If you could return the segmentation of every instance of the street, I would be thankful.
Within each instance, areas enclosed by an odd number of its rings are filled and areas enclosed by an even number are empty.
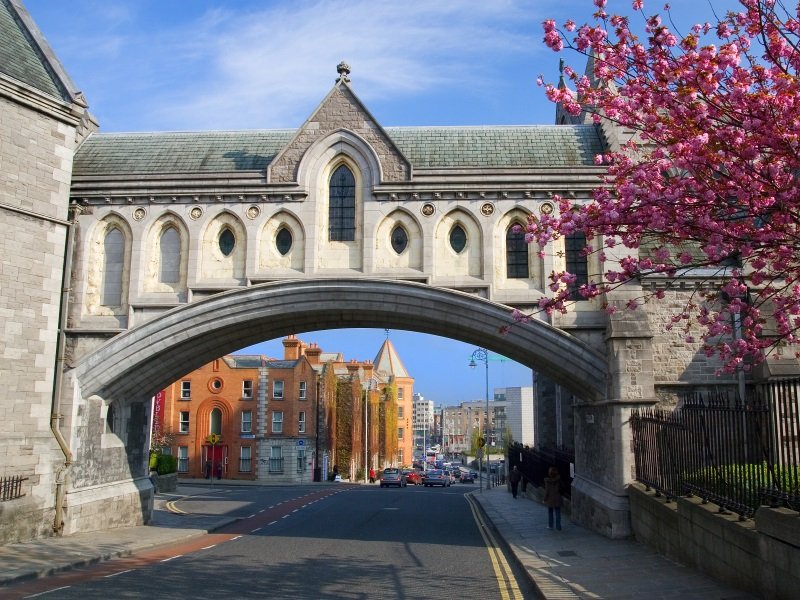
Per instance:
[[[152,597],[160,599],[210,597],[245,598],[452,598],[467,594],[479,597],[521,599],[535,596],[526,579],[518,575],[495,545],[493,538],[466,495],[474,486],[386,488],[344,485],[334,486],[261,487],[257,486],[184,486],[192,495],[170,503],[175,510],[193,514],[233,515],[240,519],[219,531],[128,558],[122,558],[7,589],[16,598],[34,597],[71,599]]]

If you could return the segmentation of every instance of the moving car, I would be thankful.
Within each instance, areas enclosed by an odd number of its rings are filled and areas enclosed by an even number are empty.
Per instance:
[[[398,487],[406,487],[407,483],[405,475],[398,468],[385,468],[380,477],[380,488],[396,485]]]
[[[445,478],[444,472],[439,469],[433,469],[426,472],[423,477],[423,486],[430,487],[439,485],[443,487],[446,487],[450,485],[449,480]]]
[[[414,485],[422,485],[422,475],[419,471],[415,470],[404,470],[403,473],[405,475],[407,483]]]
[[[461,470],[460,483],[475,483],[475,476],[470,471],[466,470]]]

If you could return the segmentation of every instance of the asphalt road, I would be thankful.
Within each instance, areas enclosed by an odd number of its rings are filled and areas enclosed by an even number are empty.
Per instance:
[[[42,581],[36,598],[56,599],[199,598],[239,598],[448,599],[465,597],[522,599],[535,597],[527,582],[507,563],[465,493],[476,488],[468,485],[445,488],[406,487],[381,489],[377,486],[306,487],[229,487],[201,488],[192,496],[174,503],[177,509],[196,514],[233,514],[241,519],[222,530],[173,546],[157,549],[135,557],[118,559]]]

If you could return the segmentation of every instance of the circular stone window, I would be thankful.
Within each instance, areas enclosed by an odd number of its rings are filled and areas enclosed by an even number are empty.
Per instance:
[[[214,393],[218,393],[222,391],[224,385],[222,379],[218,377],[215,377],[208,381],[208,389]]]

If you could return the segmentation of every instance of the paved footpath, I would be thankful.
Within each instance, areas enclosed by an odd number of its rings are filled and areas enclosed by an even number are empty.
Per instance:
[[[562,532],[547,530],[547,509],[532,500],[523,498],[515,499],[502,487],[472,493],[487,517],[514,557],[541,592],[541,598],[556,600],[572,598],[626,600],[645,598],[655,600],[672,598],[684,600],[748,600],[755,597],[733,589],[704,575],[669,560],[633,540],[611,540],[564,520]],[[235,520],[224,515],[176,515],[164,509],[167,502],[207,489],[201,479],[200,486],[182,482],[175,494],[160,494],[156,496],[154,519],[151,525],[37,540],[30,542],[0,546],[0,587],[121,556],[128,556],[147,549],[179,541],[219,529]]]

